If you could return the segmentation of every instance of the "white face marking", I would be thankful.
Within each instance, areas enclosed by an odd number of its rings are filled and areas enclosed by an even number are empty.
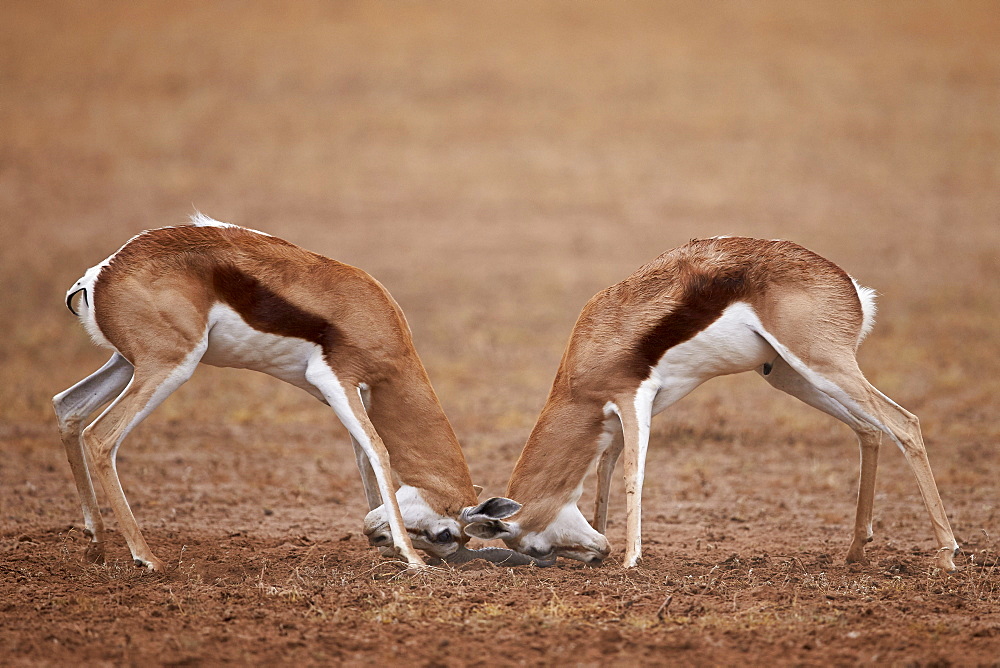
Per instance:
[[[572,498],[562,507],[554,520],[542,531],[528,533],[507,541],[508,546],[520,552],[543,558],[558,556],[589,562],[595,559],[600,562],[610,552],[610,545],[604,536],[591,527],[577,506],[577,502],[582,492],[582,485],[574,493]]]
[[[201,361],[206,364],[221,367],[246,368],[265,373],[308,391],[319,399],[324,400],[323,395],[314,384],[306,380],[306,368],[312,356],[320,350],[319,346],[303,339],[281,336],[262,332],[249,326],[234,309],[218,302],[209,310],[208,347]]]
[[[456,519],[438,514],[424,500],[418,488],[403,484],[395,493],[406,528],[414,547],[421,549],[443,558],[453,553],[459,548],[461,535],[461,525]],[[388,523],[384,505],[369,512],[364,521],[366,535],[381,534],[388,535]],[[435,540],[447,530],[452,539],[439,542]]]
[[[600,561],[610,552],[610,545],[605,537],[591,526],[579,509],[577,504],[582,494],[586,476],[573,492],[570,498],[559,511],[551,523],[544,530],[520,534],[520,525],[516,522],[510,523],[514,538],[504,539],[508,546],[520,552],[543,558],[551,556],[562,556],[590,563],[598,556]],[[587,467],[588,471],[593,469],[595,463],[611,445],[616,434],[622,428],[617,405],[609,400],[603,408],[605,419],[602,431],[598,438],[594,461]]]

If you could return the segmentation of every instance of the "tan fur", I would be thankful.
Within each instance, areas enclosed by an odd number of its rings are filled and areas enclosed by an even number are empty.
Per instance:
[[[829,302],[837,308],[824,319],[835,327],[837,336],[856,339],[861,327],[861,307],[849,277],[838,267],[796,244],[743,238],[723,238],[695,241],[665,253],[639,269],[625,280],[598,293],[585,305],[575,325],[544,408],[515,467],[507,494],[525,504],[517,518],[529,530],[537,530],[549,523],[583,477],[596,456],[596,440],[604,420],[603,407],[609,402],[634,393],[646,376],[628,373],[627,352],[637,345],[643,334],[677,309],[690,285],[700,276],[727,274],[737,270],[745,272],[747,286],[738,296],[752,304],[765,322],[786,318],[798,324],[819,304]],[[808,355],[811,344],[796,340],[791,347]]]
[[[835,264],[791,242],[740,238],[699,239],[663,254],[621,282],[598,293],[585,305],[571,334],[548,399],[512,473],[507,495],[524,504],[516,519],[524,533],[543,531],[571,497],[599,456],[599,437],[609,401],[621,408],[626,442],[615,441],[600,462],[595,528],[603,532],[607,506],[606,481],[624,444],[627,480],[637,467],[633,401],[639,387],[667,348],[687,340],[712,324],[729,304],[737,301],[749,303],[766,329],[804,363],[828,378],[836,378],[858,403],[893,429],[914,455],[915,471],[941,546],[954,544],[922,447],[919,431],[912,430],[909,413],[899,412],[863,379],[853,356],[862,335],[863,312],[858,292],[849,276]],[[870,530],[874,472],[872,437],[863,430],[858,432],[863,445],[862,480],[855,540],[850,555],[853,561],[863,559],[863,548],[857,536]],[[633,515],[630,504],[630,533],[638,533],[638,510]],[[641,493],[628,487],[629,496]]]
[[[90,299],[98,327],[105,338],[136,370],[131,384],[109,410],[82,433],[128,542],[151,568],[163,567],[145,545],[113,469],[113,452],[137,415],[204,338],[210,308],[220,301],[235,309],[252,328],[271,334],[306,339],[320,346],[327,362],[346,389],[368,386],[371,408],[366,412],[355,392],[347,391],[351,407],[375,443],[385,448],[397,483],[419,488],[429,506],[440,515],[457,516],[461,509],[478,503],[463,453],[417,354],[403,312],[382,285],[361,270],[305,250],[287,242],[235,226],[186,226],[147,231],[126,244],[98,274]],[[67,424],[63,434],[72,463],[83,458],[76,456],[72,424]],[[86,477],[86,462],[73,464],[78,486]],[[94,496],[88,478],[80,493],[88,516],[87,499]],[[421,563],[412,546],[403,554],[413,563]],[[93,512],[98,532],[103,531],[98,512]]]
[[[93,297],[99,325],[106,338],[133,364],[146,360],[168,364],[179,362],[203,335],[209,307],[218,300],[207,277],[214,266],[225,265],[237,268],[303,310],[336,325],[346,341],[327,351],[327,360],[342,381],[367,384],[373,389],[371,420],[384,441],[400,483],[435,491],[432,507],[442,514],[475,504],[476,498],[463,454],[417,354],[403,312],[382,285],[365,272],[277,239],[237,227],[183,227],[151,230],[124,247],[99,276]],[[160,325],[152,337],[149,326]]]

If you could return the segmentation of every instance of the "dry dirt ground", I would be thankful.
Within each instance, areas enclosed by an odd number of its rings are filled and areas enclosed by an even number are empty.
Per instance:
[[[995,2],[519,3],[118,3],[9,1],[0,9],[0,374],[0,664],[172,665],[369,663],[433,665],[554,664],[996,664],[1000,658],[1000,514],[998,510],[1000,361],[1000,13]],[[498,495],[540,408],[571,326],[585,299],[662,251],[697,235],[736,234],[793,239],[833,259],[880,293],[880,318],[859,359],[873,383],[919,415],[942,495],[963,550],[956,575],[933,571],[931,531],[911,474],[895,448],[883,448],[870,566],[845,566],[856,494],[857,446],[849,429],[746,376],[712,381],[654,421],[646,487],[645,560],[638,570],[620,570],[623,510],[618,482],[608,536],[618,548],[605,566],[502,569],[481,562],[407,577],[368,547],[359,532],[365,507],[347,436],[328,410],[300,391],[248,372],[203,369],[128,439],[118,459],[123,482],[151,545],[172,567],[165,575],[138,573],[117,533],[106,565],[84,564],[80,511],[48,399],[105,361],[61,302],[75,278],[141,229],[182,222],[192,210],[264,230],[369,271],[384,282],[406,311],[428,371],[462,441],[475,480]],[[590,514],[590,484],[581,505]]]

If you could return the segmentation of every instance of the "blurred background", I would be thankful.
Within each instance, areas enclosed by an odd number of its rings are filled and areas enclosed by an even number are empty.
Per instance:
[[[74,496],[48,400],[106,360],[63,306],[65,288],[141,229],[183,223],[193,211],[262,230],[368,271],[384,283],[406,311],[420,352],[479,481],[498,494],[543,403],[568,334],[585,300],[655,256],[694,237],[728,234],[791,239],[819,252],[880,293],[880,319],[860,358],[873,383],[921,416],[938,475],[952,495],[984,493],[969,458],[996,461],[1000,282],[1000,16],[996,2],[462,2],[53,2],[5,1],[0,22],[0,311],[0,437],[13,455],[0,464],[8,485],[23,485],[33,465],[65,488],[64,513],[75,519]],[[205,369],[151,417],[121,453],[150,461],[154,447],[190,454],[209,445],[234,449],[255,438],[260,458],[303,448],[300,474],[321,476],[325,460],[343,463],[341,484],[360,495],[347,438],[328,410],[298,390],[247,372]],[[847,429],[746,377],[712,382],[655,421],[652,458],[721,442],[776,455],[775,443],[811,458],[827,444],[845,463],[831,484],[850,509],[856,477],[856,451]],[[914,503],[916,489],[895,453],[887,458]]]

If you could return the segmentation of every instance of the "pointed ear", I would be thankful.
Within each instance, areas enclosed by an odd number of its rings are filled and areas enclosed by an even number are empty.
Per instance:
[[[469,523],[494,519],[499,520],[510,516],[517,512],[521,508],[521,504],[508,498],[500,497],[493,497],[476,506],[464,508],[461,513],[461,517],[465,522]]]
[[[477,498],[481,495],[484,490],[483,486],[475,485],[474,483],[473,488],[476,494]]]
[[[465,527],[464,531],[467,535],[485,540],[500,539],[505,539],[514,537],[517,532],[517,523],[508,523],[498,519],[494,520],[477,521],[470,524]]]

